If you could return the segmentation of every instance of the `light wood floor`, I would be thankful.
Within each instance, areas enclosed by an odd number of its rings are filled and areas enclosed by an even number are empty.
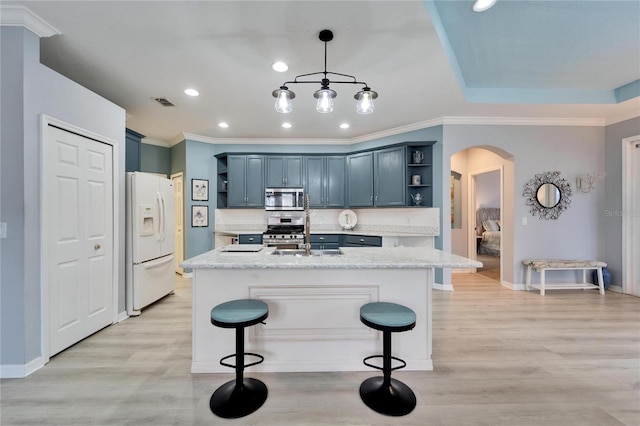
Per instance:
[[[485,425],[534,426],[640,425],[640,299],[611,292],[602,297],[595,291],[551,291],[544,298],[533,292],[516,292],[500,287],[495,281],[477,274],[454,274],[454,292],[434,291],[433,324],[433,372],[396,371],[392,375],[408,384],[417,395],[418,405],[410,415],[400,418],[382,416],[368,409],[359,399],[358,388],[362,380],[379,372],[251,374],[267,383],[269,394],[266,404],[254,414],[239,420],[223,420],[210,413],[208,403],[211,393],[234,375],[190,374],[191,338],[191,281],[179,279],[176,293],[131,319],[105,329],[53,358],[48,365],[25,379],[1,380],[0,425],[213,425],[226,423],[240,425]]]

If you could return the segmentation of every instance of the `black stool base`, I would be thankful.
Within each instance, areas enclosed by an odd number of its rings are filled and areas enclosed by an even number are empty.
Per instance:
[[[259,380],[252,378],[244,378],[242,386],[236,386],[236,380],[230,381],[221,386],[215,391],[210,400],[210,408],[213,413],[222,418],[239,418],[250,414],[257,410],[263,405],[267,398],[268,391],[266,385]]]
[[[391,378],[390,385],[385,386],[383,377],[371,377],[363,382],[360,387],[360,395],[363,402],[370,408],[378,413],[390,416],[402,416],[411,412],[416,407],[416,397],[412,390],[405,384],[398,380]]]

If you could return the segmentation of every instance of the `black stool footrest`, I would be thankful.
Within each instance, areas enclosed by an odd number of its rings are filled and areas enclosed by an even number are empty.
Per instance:
[[[244,364],[242,367],[244,368],[256,365],[261,363],[264,361],[264,357],[262,355],[254,353],[245,352],[243,355],[247,355],[252,356],[259,358],[259,360],[248,364]],[[232,368],[236,368],[236,365],[231,364],[224,362],[227,359],[236,357],[236,354],[232,354],[227,356],[226,356],[221,359],[220,362],[221,365]]]
[[[373,355],[367,357],[363,359],[363,363],[367,366],[376,369],[380,370],[384,370],[384,368],[367,362],[369,359],[376,358],[382,358],[385,356],[381,355]],[[391,355],[391,359],[402,363],[401,365],[391,368],[391,372],[406,367],[406,362],[403,360],[399,358],[392,356]]]

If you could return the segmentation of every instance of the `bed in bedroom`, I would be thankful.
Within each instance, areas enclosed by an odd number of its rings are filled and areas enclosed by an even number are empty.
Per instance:
[[[501,233],[500,212],[500,208],[478,208],[476,214],[476,228],[478,237],[480,240],[478,247],[478,254],[484,254],[496,256],[500,256],[501,244]]]

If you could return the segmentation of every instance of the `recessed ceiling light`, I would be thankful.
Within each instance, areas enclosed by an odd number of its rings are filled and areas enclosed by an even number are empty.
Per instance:
[[[340,128],[345,129],[349,128],[351,126],[347,123],[342,123],[341,125],[340,123]]]
[[[222,122],[218,123],[218,126],[222,128],[228,128],[229,126],[229,124],[225,122]]]
[[[286,63],[279,61],[272,64],[272,69],[275,71],[280,72],[284,72],[288,70],[288,66]]]
[[[197,90],[190,88],[184,90],[184,93],[190,96],[199,96],[199,92]]]
[[[282,124],[283,129],[284,128],[288,128],[287,129],[292,127],[291,123],[286,122]]]
[[[476,1],[473,6],[473,10],[476,12],[482,12],[487,10],[494,6],[497,1],[498,0],[476,0]]]

